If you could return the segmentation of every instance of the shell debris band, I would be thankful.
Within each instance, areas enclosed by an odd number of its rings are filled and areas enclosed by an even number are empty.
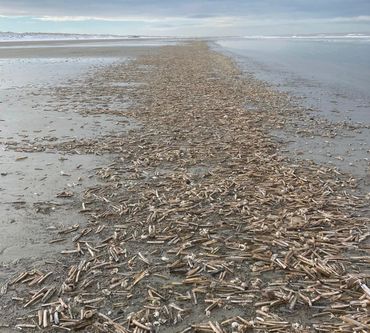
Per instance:
[[[369,302],[369,220],[366,214],[368,199],[356,193],[354,179],[331,168],[307,162],[292,161],[278,153],[279,144],[268,134],[270,129],[289,127],[297,118],[304,119],[304,110],[295,107],[289,97],[248,76],[243,76],[230,58],[209,49],[206,43],[196,42],[158,48],[127,64],[113,64],[80,83],[84,93],[72,87],[63,87],[53,92],[62,100],[75,101],[77,111],[89,116],[100,112],[125,115],[140,125],[124,133],[93,139],[31,144],[12,148],[21,151],[59,150],[71,154],[111,154],[112,163],[96,170],[97,186],[86,189],[80,211],[89,218],[89,223],[55,231],[55,243],[70,238],[73,244],[56,257],[59,268],[53,274],[41,267],[20,272],[1,289],[2,297],[12,297],[22,314],[8,322],[25,331],[67,332],[71,331],[132,333],[149,332],[370,332]],[[127,109],[100,107],[96,100],[120,100],[127,95],[133,103]],[[59,196],[72,197],[73,193],[61,192]],[[245,107],[247,102],[256,105],[251,110]],[[121,82],[133,83],[123,86],[116,84]]]

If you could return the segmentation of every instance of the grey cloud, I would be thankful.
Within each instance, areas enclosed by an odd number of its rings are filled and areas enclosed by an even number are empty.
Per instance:
[[[163,0],[159,1],[151,0],[78,0],[66,0],[62,1],[48,0],[0,0],[0,14],[7,15],[21,15],[41,16],[45,15],[88,16],[135,16],[180,17],[198,18],[200,19],[215,16],[250,16],[273,17],[288,17],[294,14],[304,17],[326,17],[370,15],[370,0],[260,0]]]

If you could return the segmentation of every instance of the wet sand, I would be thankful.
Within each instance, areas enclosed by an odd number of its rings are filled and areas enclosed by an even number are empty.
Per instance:
[[[56,92],[66,87],[81,89],[80,80],[85,80],[99,69],[117,62],[122,63],[148,51],[151,47],[142,42],[133,47],[118,41],[113,42],[114,53],[109,42],[99,41],[73,42],[38,42],[0,43],[0,168],[1,176],[0,191],[1,195],[0,214],[4,217],[0,223],[0,261],[7,264],[28,258],[37,258],[54,253],[60,249],[57,244],[48,247],[50,232],[58,226],[75,224],[87,220],[74,208],[75,200],[86,187],[96,184],[91,178],[94,174],[94,168],[107,163],[107,158],[99,156],[75,155],[71,156],[55,151],[31,153],[27,152],[17,152],[17,145],[30,145],[35,142],[56,142],[74,139],[102,137],[108,134],[133,128],[137,125],[120,115],[111,115],[98,114],[87,117],[83,109],[88,109],[93,103],[94,107],[113,107],[114,103],[118,103],[120,109],[124,109],[130,102],[122,95],[119,101],[98,101],[93,99],[81,101],[69,100],[68,95],[56,97]],[[63,192],[72,192],[74,197],[68,198],[56,197]],[[97,42],[100,46],[96,48],[85,47]]]
[[[57,41],[44,41],[0,42],[0,59],[5,58],[49,58],[102,58],[125,57],[135,56],[146,51],[142,48],[159,46],[171,44],[175,44],[176,40],[167,39],[169,40],[154,39],[126,40],[115,39],[113,40],[91,40]]]
[[[45,326],[46,331],[58,331],[57,326],[94,332],[156,331],[161,332],[313,332],[317,330],[354,330],[368,326],[366,283],[369,276],[367,198],[357,191],[355,178],[331,168],[286,157],[281,151],[283,147],[271,134],[278,129],[287,131],[305,117],[301,109],[294,107],[288,95],[275,91],[253,77],[245,77],[229,58],[209,50],[204,42],[157,48],[143,48],[132,61],[116,61],[96,66],[86,74],[43,90],[47,96],[46,109],[51,109],[50,118],[40,117],[40,129],[35,125],[12,133],[8,126],[1,142],[5,150],[2,166],[7,184],[4,192],[12,210],[21,214],[3,225],[9,236],[22,230],[26,252],[6,246],[0,278],[2,327],[12,330],[17,326],[31,332]],[[83,118],[89,130],[77,129]],[[32,242],[38,243],[32,255],[29,247]],[[59,112],[64,120],[57,123],[55,112]],[[9,170],[11,165],[20,165],[16,171]],[[8,262],[17,258],[25,258],[19,262]],[[70,135],[68,126],[77,134]]]

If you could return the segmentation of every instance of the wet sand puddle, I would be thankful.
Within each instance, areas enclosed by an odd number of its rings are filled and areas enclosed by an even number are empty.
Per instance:
[[[92,155],[60,153],[56,149],[38,152],[31,148],[35,143],[42,145],[74,140],[104,137],[138,126],[122,116],[122,111],[129,104],[122,91],[120,100],[114,101],[109,104],[101,105],[95,100],[72,99],[61,93],[68,94],[70,90],[84,90],[78,83],[89,74],[118,60],[114,59],[76,58],[49,59],[24,59],[0,59],[1,84],[0,99],[0,173],[0,193],[1,197],[0,212],[2,218],[0,222],[0,261],[7,264],[28,258],[38,258],[50,255],[61,249],[59,241],[49,245],[50,234],[60,229],[87,220],[77,211],[76,202],[84,188],[97,184],[92,178],[96,168],[107,163],[107,157]],[[94,107],[119,108],[117,115],[100,114],[87,116],[84,112]],[[10,272],[1,272],[3,279]]]

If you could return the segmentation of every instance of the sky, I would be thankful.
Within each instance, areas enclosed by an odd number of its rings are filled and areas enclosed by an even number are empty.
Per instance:
[[[258,35],[308,34],[317,33],[370,33],[370,0],[141,0],[0,0],[0,31],[25,32],[83,33],[100,34],[163,36],[225,36]]]

